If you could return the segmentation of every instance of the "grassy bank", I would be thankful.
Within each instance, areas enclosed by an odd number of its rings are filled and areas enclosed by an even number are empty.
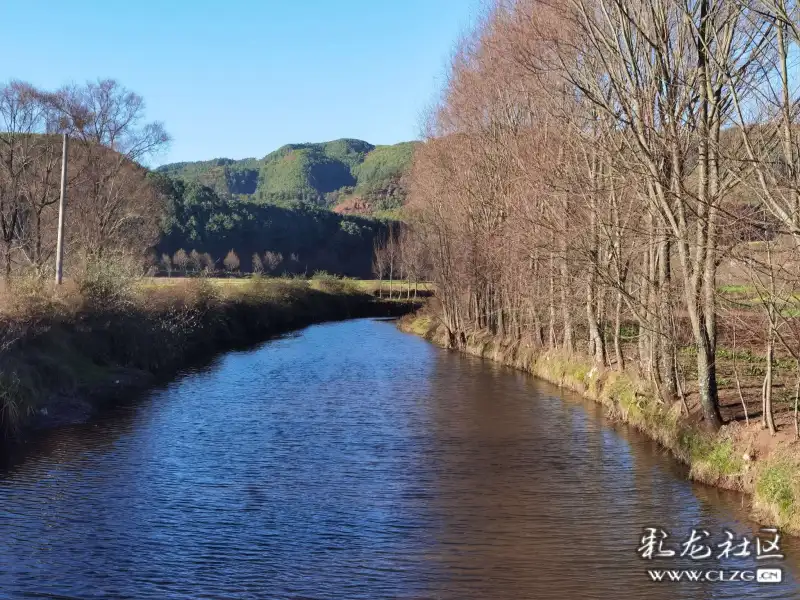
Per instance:
[[[559,352],[543,352],[516,342],[508,342],[478,331],[466,338],[462,351],[525,371],[559,386],[570,389],[602,404],[608,416],[629,424],[663,445],[679,460],[689,466],[691,478],[704,483],[750,494],[753,519],[765,524],[778,526],[788,533],[800,536],[800,443],[786,440],[776,444],[764,444],[764,433],[757,424],[729,423],[715,433],[703,429],[684,416],[680,402],[670,406],[655,400],[649,385],[632,373],[595,368],[587,357]],[[404,317],[400,322],[401,329],[422,336],[436,344],[447,347],[447,338],[444,328],[433,315],[424,310]]]
[[[83,281],[55,288],[46,282],[26,279],[12,282],[3,289],[0,301],[0,425],[3,437],[16,437],[28,430],[84,420],[100,405],[130,391],[150,385],[156,377],[166,375],[218,351],[258,341],[311,323],[355,317],[398,315],[408,310],[408,303],[381,301],[340,279],[316,280],[251,278],[231,285],[200,278],[175,281],[167,286],[155,286],[102,273]]]

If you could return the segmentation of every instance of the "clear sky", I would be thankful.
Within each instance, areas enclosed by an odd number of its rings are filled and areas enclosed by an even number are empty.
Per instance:
[[[65,0],[0,0],[0,20],[4,27],[0,42],[0,80],[21,79],[46,89],[69,83],[111,77],[146,98],[148,119],[162,121],[173,138],[170,150],[154,163],[228,157],[260,157],[286,143],[329,140],[344,137],[363,139],[375,144],[394,143],[419,137],[422,114],[444,82],[446,64],[457,39],[468,27],[481,3],[475,0]]]

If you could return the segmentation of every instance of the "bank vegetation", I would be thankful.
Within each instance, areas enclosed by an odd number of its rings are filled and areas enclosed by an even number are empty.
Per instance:
[[[169,284],[154,284],[152,279],[118,272],[115,267],[102,266],[60,286],[34,278],[14,278],[0,289],[0,438],[16,438],[30,430],[84,421],[100,407],[149,386],[155,381],[227,349],[242,347],[313,323],[357,317],[396,316],[412,310],[412,303],[388,299],[380,300],[353,281],[325,275],[313,279],[252,277],[238,280],[215,280],[204,277],[154,280]]]

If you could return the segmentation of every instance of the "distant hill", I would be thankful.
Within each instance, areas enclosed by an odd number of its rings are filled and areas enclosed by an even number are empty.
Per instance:
[[[296,202],[294,206],[242,201],[236,198],[222,197],[213,189],[198,182],[187,183],[156,172],[149,177],[164,200],[165,209],[161,222],[161,237],[154,249],[154,258],[162,267],[168,263],[163,256],[174,257],[182,251],[191,256],[193,252],[208,255],[217,268],[222,268],[224,258],[231,249],[240,257],[240,271],[249,272],[255,267],[253,254],[265,260],[265,252],[279,258],[279,265],[273,265],[270,274],[288,273],[309,275],[319,270],[354,277],[369,278],[372,273],[372,259],[375,240],[385,235],[389,223],[383,220],[354,215],[342,215],[309,203]]]
[[[241,195],[250,195],[255,193],[258,181],[258,175],[261,161],[254,158],[238,160],[219,158],[205,161],[172,163],[158,167],[156,171],[188,183],[199,183],[214,189],[218,194]]]
[[[396,210],[404,204],[406,196],[405,175],[409,168],[416,142],[407,142],[394,145],[375,146],[365,141],[353,139],[341,139],[328,142],[286,145],[260,159],[252,158],[237,160],[222,158],[205,161],[174,163],[159,167],[157,171],[172,178],[209,187],[221,196],[232,198],[239,197],[250,201],[267,204],[285,204],[303,200],[343,213],[374,214]]]

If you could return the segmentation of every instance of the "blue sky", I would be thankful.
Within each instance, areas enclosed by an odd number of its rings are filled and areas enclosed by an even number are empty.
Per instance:
[[[480,4],[479,0],[216,0],[146,0],[126,1],[0,0],[0,19],[4,29],[0,41],[0,80],[21,79],[45,88],[111,76],[146,98],[148,119],[162,121],[173,138],[170,150],[153,162],[157,163],[225,157],[260,157],[286,143],[354,137],[377,144],[394,143],[418,137],[423,114],[444,82],[447,61],[459,36],[468,28]]]

